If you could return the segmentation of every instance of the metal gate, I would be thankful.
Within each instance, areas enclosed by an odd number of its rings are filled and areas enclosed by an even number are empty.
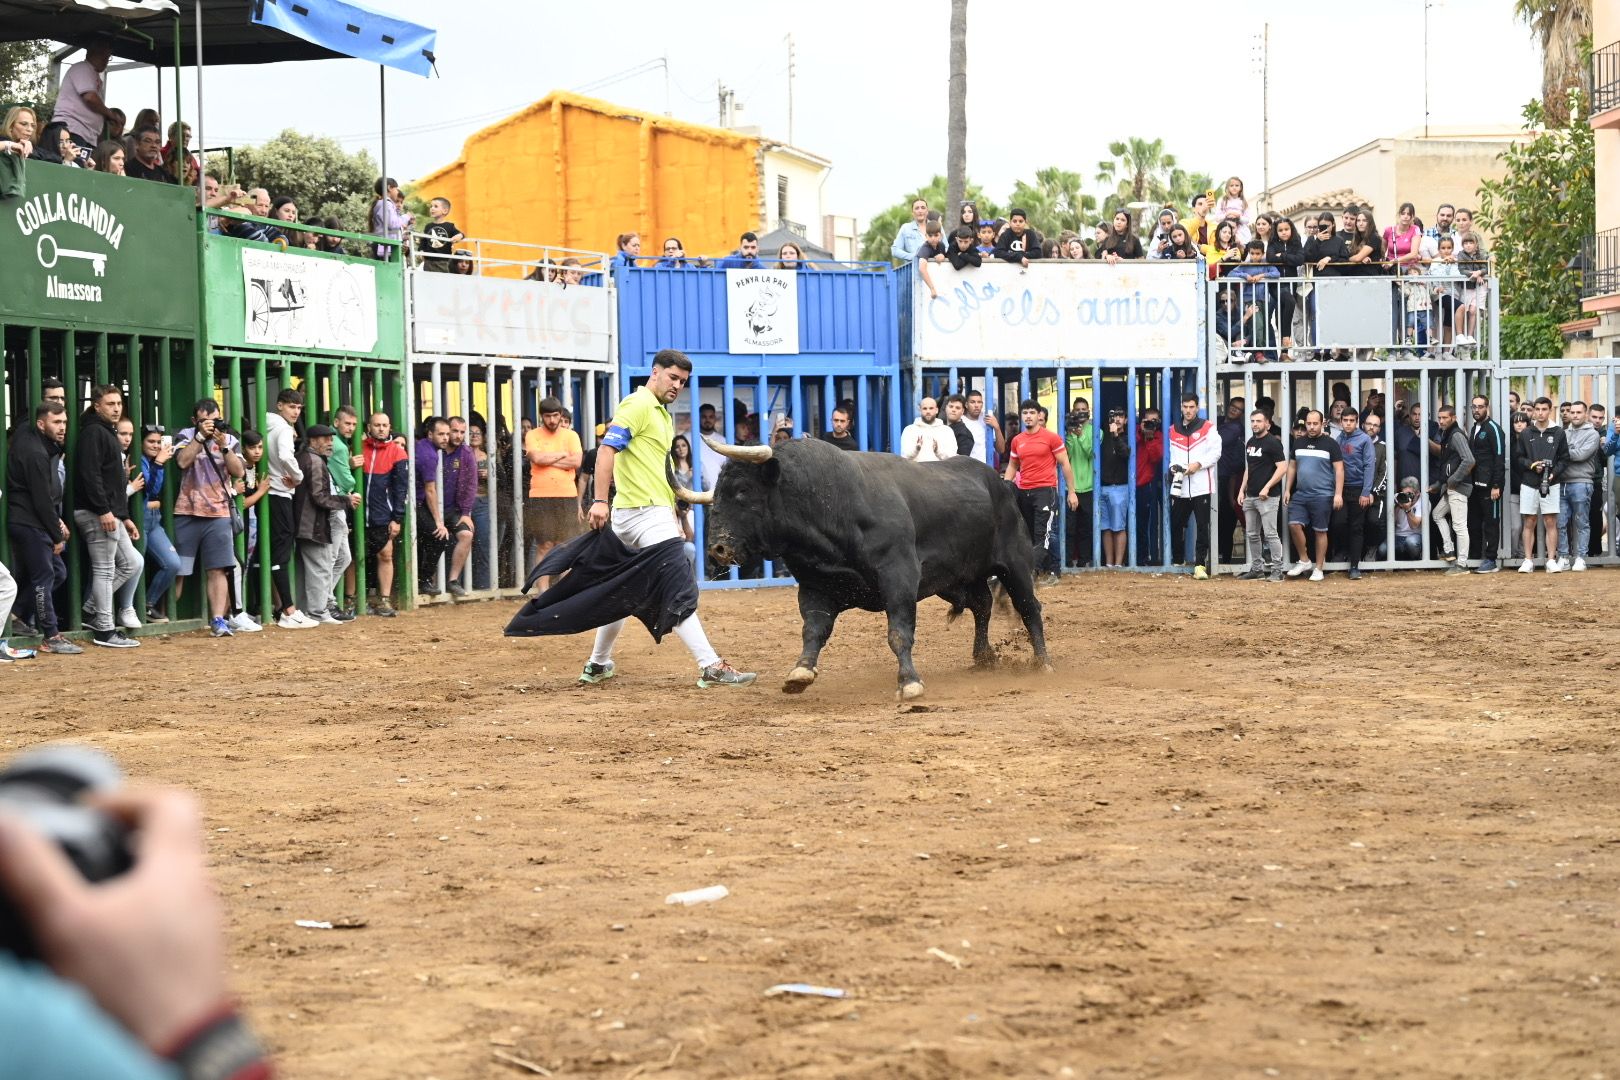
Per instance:
[[[523,514],[530,470],[524,454],[524,435],[540,420],[539,403],[549,395],[559,398],[586,451],[595,446],[597,426],[610,418],[616,381],[615,300],[612,282],[599,272],[607,258],[601,253],[483,240],[466,251],[466,275],[415,268],[406,272],[412,393],[410,430],[413,440],[421,436],[420,423],[429,416],[464,417],[488,461],[480,470],[479,494],[473,510],[474,547],[454,580],[451,555],[426,568],[430,591],[419,599],[427,604],[444,598],[453,580],[470,596],[514,595],[521,589],[539,541],[525,532]]]

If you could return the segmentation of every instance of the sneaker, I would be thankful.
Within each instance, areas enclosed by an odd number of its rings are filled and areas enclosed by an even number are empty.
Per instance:
[[[578,680],[581,684],[597,684],[602,683],[614,677],[617,669],[612,661],[602,665],[587,662]]]
[[[169,622],[168,618],[155,608],[149,606],[146,610],[145,619],[148,624],[164,624]]]
[[[439,595],[438,587],[435,581],[430,580],[418,581],[417,592],[419,596],[429,597]]]
[[[335,625],[340,625],[343,623],[333,615],[329,609],[325,609],[316,613],[313,617],[317,623]]]
[[[1242,573],[1236,575],[1238,580],[1259,580],[1267,577],[1267,572],[1260,568],[1252,568]]]
[[[29,637],[38,637],[39,633],[36,627],[21,616],[14,614],[12,620],[12,630],[20,636]]]
[[[230,631],[237,632],[254,633],[261,632],[263,627],[246,612],[242,611],[222,620]]]
[[[140,643],[134,639],[126,637],[120,629],[107,631],[93,631],[92,643],[97,646],[113,648],[128,648],[139,647]]]
[[[124,629],[137,629],[141,627],[142,623],[133,607],[128,607],[118,612],[117,619],[118,626]]]
[[[1565,569],[1562,558],[1554,558],[1548,560],[1546,564],[1546,572],[1550,574],[1562,572]]]
[[[232,628],[223,617],[214,617],[211,622],[211,632],[213,637],[217,638],[234,636]]]
[[[41,643],[39,651],[48,653],[66,655],[80,654],[84,651],[82,647],[66,638],[63,634],[59,632]]]
[[[1477,344],[1477,339],[1470,335],[1466,334],[1457,334],[1454,339],[1454,344],[1461,346],[1469,346]]]
[[[1354,581],[1358,581],[1362,579],[1362,573],[1359,567],[1351,567],[1348,571],[1348,579]]]
[[[374,600],[368,605],[367,614],[377,617],[392,618],[398,614],[387,600]]]
[[[1444,572],[1444,576],[1453,576],[1467,574],[1471,572],[1467,566],[1460,560],[1451,563]]]
[[[347,623],[355,620],[356,616],[354,612],[342,608],[334,603],[329,607],[325,613],[330,615],[333,620],[339,623]]]
[[[1486,558],[1472,571],[1477,574],[1493,574],[1499,572],[1500,568],[1495,560]]]
[[[1042,588],[1056,585],[1060,583],[1061,579],[1059,574],[1049,573],[1042,576],[1035,581],[1035,585]]]
[[[1517,572],[1527,574],[1534,572],[1533,560],[1529,558],[1524,558],[1520,563]]]
[[[1266,580],[1271,583],[1281,583],[1284,579],[1283,571],[1279,568],[1275,568],[1266,576]]]
[[[278,627],[285,629],[303,629],[312,628],[319,625],[319,623],[309,619],[296,609],[281,614],[277,620]]]
[[[0,662],[9,662],[35,658],[37,652],[32,649],[19,649],[10,647],[6,640],[0,638]]]
[[[1206,567],[1202,565],[1195,565],[1193,575],[1194,580],[1207,580],[1209,577]]]
[[[702,670],[697,683],[698,688],[707,688],[714,685],[737,686],[745,686],[753,683],[757,677],[756,673],[739,672],[724,660]]]
[[[1313,564],[1305,561],[1300,561],[1287,571],[1287,577],[1292,578],[1297,578],[1314,569]]]
[[[449,594],[457,598],[461,598],[467,596],[467,588],[458,580],[450,582],[447,587]]]
[[[1324,575],[1322,570],[1318,568],[1313,568],[1309,576],[1309,580],[1313,582],[1319,582],[1324,580]]]
[[[1587,566],[1583,557],[1577,556],[1569,569],[1575,572],[1583,572],[1587,570]]]

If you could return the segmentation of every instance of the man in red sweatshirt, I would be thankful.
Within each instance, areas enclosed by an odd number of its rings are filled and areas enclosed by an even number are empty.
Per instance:
[[[405,448],[392,439],[391,419],[386,412],[377,411],[368,418],[362,456],[367,580],[375,583],[374,590],[368,598],[368,614],[381,617],[393,617],[396,613],[390,602],[394,575],[394,541],[401,533],[409,503],[409,456]]]
[[[1139,566],[1155,566],[1163,563],[1162,543],[1163,523],[1163,473],[1165,448],[1160,409],[1154,407],[1143,408],[1137,433],[1135,482],[1136,490],[1137,561]]]

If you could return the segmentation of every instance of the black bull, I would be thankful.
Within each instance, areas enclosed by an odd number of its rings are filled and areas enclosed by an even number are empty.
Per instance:
[[[815,679],[819,656],[840,613],[853,607],[887,614],[889,644],[898,659],[900,696],[914,699],[924,689],[912,660],[918,601],[936,595],[951,603],[953,617],[968,609],[975,621],[973,659],[981,667],[997,662],[987,634],[992,606],[991,577],[999,579],[1026,627],[1038,667],[1049,668],[1040,603],[1034,595],[1034,553],[1010,487],[982,462],[962,457],[920,464],[886,453],[850,453],[818,440],[798,438],[774,447],[709,445],[729,458],[712,493],[679,493],[708,504],[709,552],[720,565],[779,558],[797,579],[804,648],[783,690],[802,693]]]

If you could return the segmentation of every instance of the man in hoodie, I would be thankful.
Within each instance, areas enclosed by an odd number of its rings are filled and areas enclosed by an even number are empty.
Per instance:
[[[1536,530],[1538,517],[1546,535],[1546,572],[1555,574],[1562,569],[1558,557],[1561,487],[1556,481],[1568,458],[1568,450],[1564,430],[1551,424],[1553,406],[1549,397],[1541,396],[1532,403],[1532,423],[1519,433],[1514,445],[1516,471],[1524,478],[1519,494],[1524,557],[1518,569],[1520,573],[1533,573]]]
[[[1181,416],[1172,426],[1169,438],[1168,466],[1171,477],[1171,544],[1172,562],[1177,565],[1186,565],[1185,538],[1189,518],[1195,523],[1194,579],[1208,579],[1209,536],[1213,469],[1220,462],[1222,442],[1214,424],[1199,415],[1201,402],[1196,394],[1183,395],[1180,405]]]
[[[933,397],[925,397],[919,402],[919,418],[903,430],[900,442],[900,454],[909,460],[926,462],[942,460],[956,455],[956,439],[954,434],[939,416],[939,406]]]
[[[1584,557],[1589,544],[1591,524],[1590,513],[1593,489],[1603,470],[1603,459],[1600,453],[1601,437],[1588,421],[1585,402],[1573,401],[1568,406],[1569,425],[1564,432],[1568,458],[1557,475],[1562,491],[1558,517],[1558,565],[1561,570],[1583,571],[1587,569]]]
[[[271,481],[269,500],[270,507],[271,573],[278,599],[277,626],[288,629],[312,628],[320,624],[298,608],[291,585],[290,570],[296,549],[297,528],[293,505],[294,494],[305,479],[296,458],[296,433],[294,427],[305,407],[302,392],[288,387],[279,392],[274,408],[266,414],[265,441],[265,459]]]
[[[1234,546],[1234,532],[1239,528],[1243,501],[1242,477],[1246,467],[1246,451],[1247,435],[1244,428],[1246,400],[1239,395],[1228,399],[1223,417],[1216,428],[1222,447],[1216,478],[1217,489],[1213,497],[1217,502],[1218,521],[1216,550],[1219,563],[1233,562]]]
[[[1138,566],[1156,566],[1162,562],[1163,487],[1165,442],[1161,428],[1161,410],[1152,406],[1142,409],[1137,434],[1135,488],[1137,537],[1136,541]]]
[[[1340,415],[1340,430],[1338,437],[1344,464],[1343,505],[1335,514],[1336,522],[1342,529],[1349,567],[1348,574],[1349,580],[1361,580],[1359,562],[1364,553],[1366,536],[1376,536],[1375,521],[1378,509],[1373,493],[1376,482],[1375,448],[1371,436],[1361,429],[1359,412],[1352,406],[1345,406]]]
[[[1501,510],[1507,460],[1506,436],[1501,426],[1492,418],[1488,397],[1476,394],[1470,402],[1474,426],[1470,439],[1470,447],[1475,460],[1472,489],[1469,494],[1469,536],[1479,538],[1478,546],[1480,558],[1474,572],[1485,574],[1498,572],[1496,558],[1500,543]]]
[[[17,429],[9,445],[6,478],[9,513],[7,529],[17,567],[19,592],[26,598],[28,618],[43,640],[41,652],[76,655],[84,650],[60,633],[52,594],[67,580],[67,570],[61,557],[70,531],[57,510],[62,494],[62,474],[58,467],[66,437],[66,408],[60,401],[46,400],[34,409],[34,424]]]
[[[369,416],[362,454],[362,472],[364,483],[365,543],[368,581],[374,582],[374,590],[368,600],[368,614],[391,619],[396,613],[390,602],[394,576],[394,546],[404,524],[409,498],[409,454],[392,436],[391,419],[386,412],[378,411]]]
[[[116,427],[123,411],[122,393],[116,386],[102,385],[94,388],[91,405],[81,419],[81,429],[76,445],[74,522],[84,543],[91,574],[91,585],[87,611],[95,645],[113,648],[135,648],[140,642],[125,636],[115,619],[115,594],[142,569],[140,561],[130,556],[131,548],[121,544],[117,533],[125,530],[132,540],[139,540],[139,529],[129,517],[123,454]]]
[[[1020,265],[1027,268],[1031,260],[1042,258],[1042,239],[1038,232],[1028,226],[1026,210],[1014,208],[1009,213],[1007,226],[997,238],[993,257],[999,260]]]
[[[974,441],[972,432],[964,418],[966,406],[965,398],[959,394],[952,394],[945,399],[945,417],[947,425],[955,437],[955,450],[957,456],[971,456],[974,448]]]
[[[1019,508],[1034,546],[1036,569],[1041,584],[1054,584],[1059,580],[1057,556],[1054,541],[1058,515],[1057,492],[1057,472],[1061,469],[1068,492],[1067,503],[1070,512],[1077,511],[1079,504],[1074,475],[1067,455],[1064,440],[1045,426],[1045,412],[1037,401],[1027,398],[1020,404],[1020,419],[1024,429],[1011,439],[1004,479],[1015,483]]]
[[[350,561],[345,535],[333,528],[346,520],[345,515],[351,504],[350,497],[339,494],[329,464],[333,451],[335,429],[318,423],[307,429],[305,444],[298,453],[298,463],[305,478],[292,500],[300,549],[301,568],[300,583],[302,591],[300,608],[319,623],[342,624],[331,611],[336,605],[334,593],[336,585]]]
[[[1444,551],[1444,559],[1451,564],[1446,571],[1447,575],[1466,573],[1469,548],[1468,513],[1468,498],[1472,490],[1475,462],[1468,438],[1457,425],[1454,407],[1444,403],[1436,412],[1439,429],[1439,478],[1431,487],[1436,499],[1432,520],[1439,529]],[[1448,535],[1444,522],[1450,520],[1452,535]]]

